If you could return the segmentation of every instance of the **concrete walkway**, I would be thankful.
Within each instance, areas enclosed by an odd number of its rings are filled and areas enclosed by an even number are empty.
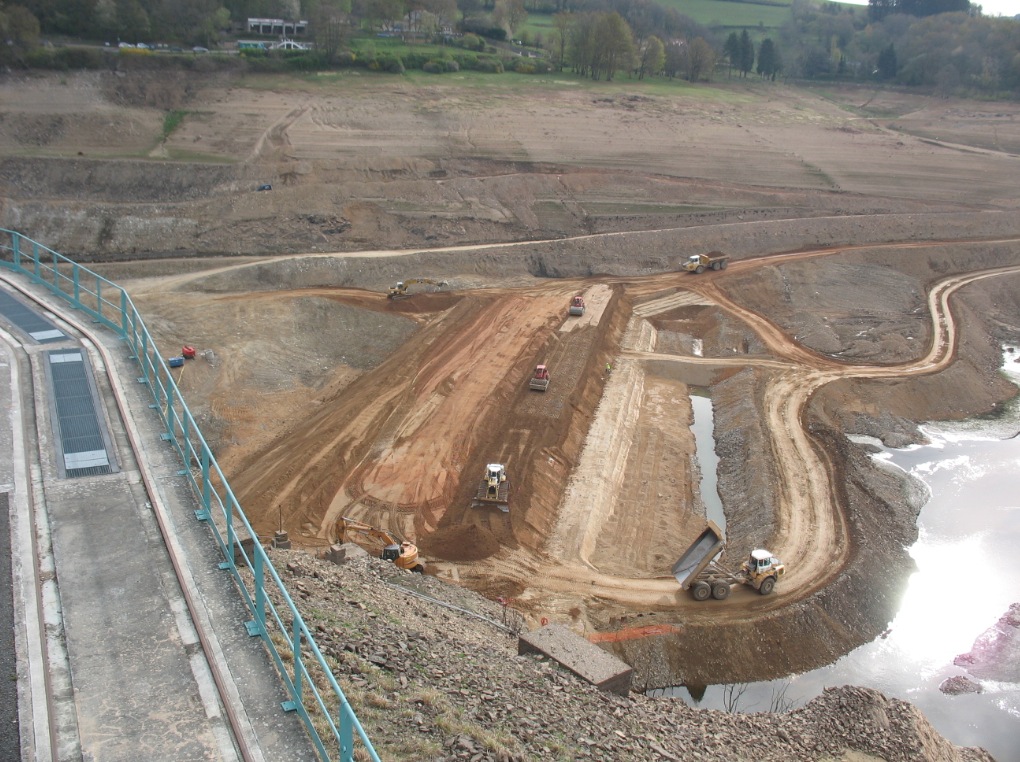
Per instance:
[[[161,438],[158,417],[122,340],[71,312],[66,321],[56,314],[66,308],[15,276],[4,276],[0,286],[12,294],[20,286],[45,302],[50,318],[69,338],[42,345],[0,317],[0,398],[6,398],[10,415],[0,422],[0,483],[10,505],[14,629],[17,642],[18,702],[22,759],[98,760],[300,760],[316,758],[296,713],[285,713],[280,705],[287,697],[259,639],[249,637],[243,623],[249,618],[228,573],[217,568],[220,559],[206,525],[195,518],[196,503],[173,448]],[[86,363],[113,473],[64,478],[47,359],[53,350],[79,351]],[[180,582],[166,547],[177,547],[187,560]],[[203,647],[191,614],[210,632]],[[228,679],[217,686],[210,664]],[[141,446],[142,457],[136,462],[132,442]],[[79,331],[76,324],[95,337],[96,345]],[[234,713],[237,735],[227,719]],[[122,417],[117,398],[127,409]]]

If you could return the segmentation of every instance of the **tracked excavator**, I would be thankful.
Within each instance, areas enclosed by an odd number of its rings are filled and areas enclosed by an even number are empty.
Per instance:
[[[334,526],[334,535],[337,543],[355,542],[352,535],[358,534],[370,539],[376,547],[380,542],[383,546],[380,557],[385,560],[392,561],[395,565],[402,569],[423,573],[425,569],[424,563],[420,561],[417,546],[408,541],[401,541],[389,532],[348,517],[340,517]]]
[[[449,285],[447,281],[442,281],[429,278],[412,278],[405,281],[401,281],[389,289],[388,296],[389,299],[401,299],[406,298],[411,295],[407,292],[409,286],[418,284],[433,285],[439,288],[443,288]]]

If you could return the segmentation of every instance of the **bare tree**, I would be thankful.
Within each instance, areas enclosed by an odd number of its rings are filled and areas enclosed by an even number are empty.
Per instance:
[[[523,0],[506,0],[507,6],[507,21],[511,35],[524,24],[528,17],[528,13],[525,8]]]
[[[573,19],[571,13],[560,12],[553,15],[553,23],[558,37],[554,52],[556,54],[558,71],[562,71],[566,62],[566,49],[569,32]]]
[[[749,686],[745,683],[738,684],[729,684],[724,686],[723,691],[723,702],[724,710],[731,713],[737,713],[742,698]]]
[[[777,688],[773,688],[772,697],[770,703],[769,711],[775,713],[780,713],[789,711],[795,706],[795,702],[787,697],[787,690],[790,685],[789,681],[784,681],[781,687]]]
[[[322,52],[327,62],[335,63],[339,51],[346,39],[347,21],[347,12],[338,7],[323,3],[319,8],[315,21],[315,40],[317,49]]]

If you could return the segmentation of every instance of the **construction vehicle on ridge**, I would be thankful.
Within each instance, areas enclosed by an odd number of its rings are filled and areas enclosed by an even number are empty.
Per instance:
[[[719,270],[726,269],[728,262],[728,256],[718,251],[714,251],[707,254],[695,254],[690,256],[681,266],[684,270],[698,274],[702,273],[707,269]]]
[[[578,295],[574,296],[568,309],[568,314],[571,316],[580,316],[584,314],[585,310],[585,303],[582,296]]]
[[[509,512],[509,486],[505,466],[501,464],[487,464],[485,474],[480,482],[472,505],[476,507],[486,505],[492,505],[503,512]]]
[[[719,565],[718,559],[726,545],[722,530],[710,520],[708,526],[682,555],[672,568],[672,573],[683,590],[689,590],[694,600],[703,601],[710,597],[720,600],[727,598],[733,584],[744,584],[754,588],[762,595],[769,595],[773,590],[777,580],[785,574],[785,566],[767,550],[761,549],[752,550],[749,557],[736,572],[732,572]]]
[[[549,372],[545,365],[537,365],[533,375],[529,382],[529,389],[536,390],[543,392],[547,390],[551,379]]]
[[[409,297],[408,286],[418,284],[433,285],[439,288],[443,288],[449,285],[447,281],[441,281],[429,278],[412,278],[405,281],[401,281],[389,289],[388,296],[389,299],[400,299]]]
[[[342,517],[334,524],[334,535],[337,543],[353,542],[351,534],[361,534],[383,545],[380,556],[384,560],[392,561],[399,568],[420,573],[424,572],[425,568],[424,563],[420,561],[417,546],[408,541],[401,541],[389,532],[348,517]]]

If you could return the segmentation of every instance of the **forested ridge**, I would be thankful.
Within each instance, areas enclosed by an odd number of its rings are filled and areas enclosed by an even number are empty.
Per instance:
[[[466,68],[492,72],[514,71],[527,74],[567,72],[597,80],[679,78],[694,82],[730,77],[794,80],[874,81],[929,89],[938,94],[1012,98],[1020,95],[1020,20],[985,16],[980,5],[963,0],[870,0],[868,7],[807,0],[792,0],[775,26],[730,24],[727,20],[744,2],[720,0],[696,19],[683,13],[683,0],[301,0],[24,0],[0,3],[0,27],[7,45],[0,46],[0,63],[9,69],[30,66],[77,68],[109,64],[81,52],[43,50],[51,36],[95,45],[144,42],[187,51],[196,45],[224,51],[246,32],[245,21],[254,17],[306,21],[307,50],[295,55],[277,51],[258,51],[259,57],[280,59],[280,66],[309,70],[358,66],[396,73],[415,67],[438,73]],[[381,34],[406,46],[382,50]]]

